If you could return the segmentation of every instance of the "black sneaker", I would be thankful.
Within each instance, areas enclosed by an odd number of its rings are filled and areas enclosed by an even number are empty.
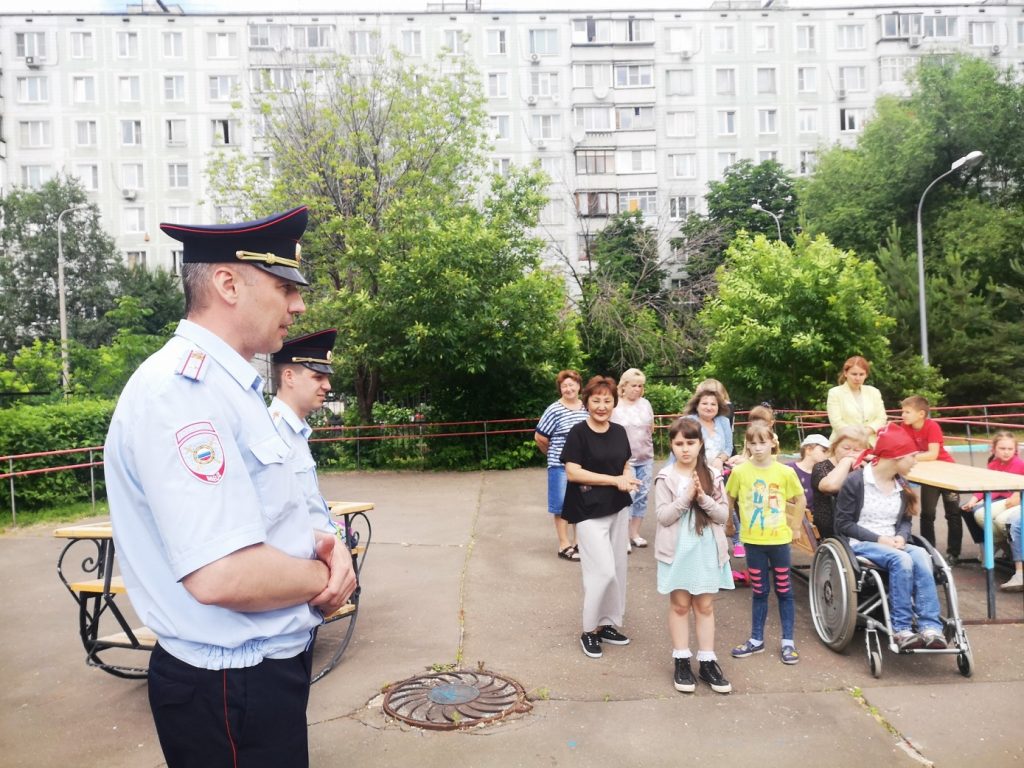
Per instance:
[[[699,662],[699,678],[703,681],[709,684],[712,690],[718,693],[725,694],[730,693],[732,689],[731,685],[725,678],[717,661],[711,660]]]
[[[587,633],[585,632],[581,634],[580,640],[583,651],[589,658],[600,658],[602,655],[602,647],[601,638],[595,633]]]
[[[596,634],[599,639],[604,642],[615,645],[626,645],[630,643],[630,639],[611,626],[605,626],[598,630]]]
[[[692,673],[689,658],[675,658],[674,663],[675,667],[674,672],[674,686],[677,691],[688,693],[694,692],[696,687],[696,683]]]

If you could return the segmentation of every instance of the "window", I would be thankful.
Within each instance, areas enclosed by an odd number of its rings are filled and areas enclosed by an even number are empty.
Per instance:
[[[651,173],[655,172],[655,151],[652,149],[631,149],[627,150],[620,150],[617,154],[617,172],[621,174],[636,173]]]
[[[261,112],[255,112],[252,116],[252,134],[254,138],[263,138],[271,134],[273,123],[273,115]]]
[[[401,31],[400,40],[400,49],[403,54],[407,56],[422,56],[422,35],[420,30],[414,30],[406,29]]]
[[[139,102],[141,95],[140,76],[120,76],[118,79],[118,98],[121,103]]]
[[[688,96],[694,94],[694,73],[692,69],[670,69],[666,71],[667,85],[667,94]]]
[[[507,31],[504,29],[489,29],[486,33],[486,53],[490,56],[503,55],[507,54]]]
[[[735,28],[732,26],[715,26],[712,32],[713,48],[713,52],[718,53],[731,53],[735,52]]]
[[[349,45],[352,56],[364,57],[375,55],[379,49],[380,37],[379,33],[373,30],[353,30],[349,32]]]
[[[589,175],[611,173],[615,173],[615,153],[610,150],[578,150],[576,154],[576,171],[578,175]]]
[[[754,49],[756,52],[769,53],[775,51],[776,45],[775,39],[776,31],[775,26],[762,25],[754,26]]]
[[[531,135],[534,140],[538,140],[559,139],[561,134],[560,123],[560,116],[556,114],[550,115],[547,114],[543,115],[532,115],[531,120]]]
[[[450,55],[463,55],[465,52],[464,48],[465,44],[465,39],[462,32],[457,29],[447,29],[443,31],[443,47],[448,51]]]
[[[757,113],[758,123],[758,134],[774,134],[778,132],[777,119],[777,109],[758,109]]]
[[[529,53],[545,56],[550,55],[555,55],[559,54],[558,33],[556,29],[531,29],[529,32]]]
[[[91,147],[96,146],[98,142],[97,133],[97,120],[79,120],[74,123],[75,131],[75,140],[76,146],[83,147]]]
[[[249,47],[254,48],[259,48],[279,50],[285,47],[287,36],[287,28],[281,24],[249,24]]]
[[[251,89],[255,92],[270,92],[289,91],[293,89],[293,70],[279,67],[269,68],[256,68],[250,71]]]
[[[776,69],[773,67],[758,67],[756,70],[756,86],[758,94],[771,94],[773,95],[777,93],[776,74]]]
[[[670,161],[672,169],[672,173],[675,178],[692,179],[697,178],[697,158],[696,154],[690,153],[680,154],[670,155]]]
[[[21,146],[27,148],[42,148],[51,146],[51,135],[50,122],[47,120],[33,120],[19,122],[19,137]]]
[[[184,36],[182,32],[174,31],[165,31],[162,36],[163,48],[163,56],[166,58],[184,58]]]
[[[611,110],[606,107],[575,107],[574,112],[575,126],[582,128],[586,131],[608,131],[612,129],[611,114]]]
[[[654,106],[628,106],[615,108],[616,124],[616,129],[627,130],[633,130],[650,129],[654,127]]]
[[[672,53],[684,53],[688,55],[697,48],[694,27],[676,27],[668,29],[668,50]]]
[[[1017,21],[1017,39],[1018,45],[1024,45],[1024,21]]]
[[[120,31],[116,33],[116,54],[118,58],[127,58],[134,59],[139,57],[139,36],[137,32],[129,31]]]
[[[217,31],[219,32],[208,32],[206,36],[206,43],[207,57],[220,59],[237,57],[237,34],[233,32]]]
[[[735,73],[735,69],[731,68],[717,68],[715,71],[715,93],[718,95],[735,95],[736,91]]]
[[[957,21],[956,17],[944,16],[926,16],[923,20],[923,27],[925,36],[933,38],[938,38],[953,39],[957,38]]]
[[[855,66],[851,67],[839,67],[839,88],[848,92],[861,92],[866,90],[866,68],[862,66]]]
[[[46,44],[45,33],[41,32],[24,32],[15,34],[16,58],[23,58],[32,57],[37,60],[41,61],[46,59]]]
[[[99,191],[99,165],[91,163],[84,163],[74,165],[74,171],[75,175],[80,181],[84,190],[91,192]]]
[[[735,164],[739,158],[735,151],[726,151],[716,153],[716,162],[717,174],[719,178],[723,177],[728,168]]]
[[[798,131],[801,133],[813,133],[815,134],[819,132],[819,110],[816,108],[802,108],[798,110]]]
[[[618,64],[614,66],[614,83],[617,88],[638,87],[648,87],[653,85],[653,66],[648,64],[639,65],[627,64]]]
[[[239,217],[239,211],[237,206],[231,205],[214,205],[214,215],[216,223],[231,223],[237,221]]]
[[[23,165],[21,168],[21,185],[27,187],[34,189],[39,189],[49,180],[53,177],[53,169],[47,165]]]
[[[882,57],[879,59],[880,69],[880,82],[904,82],[910,70],[916,65],[917,61],[916,57],[906,56],[899,57]]]
[[[611,20],[587,18],[574,20],[572,30],[572,44],[598,44],[611,42],[612,30]]]
[[[634,191],[624,191],[619,194],[619,202],[620,210],[626,212],[632,212],[639,211],[648,216],[657,216],[657,195],[656,190],[636,190]]]
[[[189,187],[189,170],[188,163],[170,163],[168,166],[168,185],[170,188],[185,189]]]
[[[77,76],[72,78],[72,92],[74,104],[83,104],[94,103],[96,98],[95,89],[95,80],[94,76]]]
[[[922,30],[922,14],[918,13],[913,14],[907,13],[893,13],[882,16],[882,38],[895,39],[907,38],[912,35],[920,35]]]
[[[179,102],[185,100],[185,75],[168,75],[163,77],[164,89],[164,100],[170,102]]]
[[[140,189],[144,186],[143,181],[143,166],[139,163],[127,163],[122,165],[121,172],[121,186],[126,189]]]
[[[120,128],[121,142],[122,146],[140,146],[142,143],[142,124],[141,120],[120,120]]]
[[[504,97],[508,97],[508,73],[504,72],[492,72],[487,75],[488,97],[493,98]]]
[[[610,66],[607,64],[573,64],[573,82],[575,87],[587,87],[598,88],[603,86],[606,87],[610,84]]]
[[[840,110],[840,132],[857,132],[862,129],[865,118],[865,109],[861,108],[844,108]]]
[[[167,210],[167,215],[165,220],[169,223],[184,224],[191,223],[191,213],[190,206],[185,205],[181,206],[169,206]]]
[[[125,253],[127,266],[131,269],[138,269],[145,270],[146,266],[146,251],[142,250],[129,250]]]
[[[619,213],[618,193],[609,191],[603,192],[591,191],[589,192],[576,192],[575,197],[576,208],[581,217],[604,217]]]
[[[565,206],[562,200],[552,199],[540,210],[539,223],[544,226],[558,226],[563,224],[565,219]]]
[[[670,137],[696,137],[696,112],[692,111],[673,111],[666,114],[666,134]]]
[[[494,140],[507,140],[511,138],[510,128],[511,120],[509,115],[489,115],[491,137]]]
[[[796,46],[798,52],[812,52],[816,51],[816,26],[807,24],[796,25]]]
[[[44,103],[48,102],[48,81],[46,76],[27,76],[17,78],[18,101],[22,103]]]
[[[215,146],[228,146],[240,144],[240,132],[238,128],[238,121],[230,119],[216,119],[211,121],[212,133],[212,141]]]
[[[236,75],[215,75],[209,76],[208,85],[208,96],[211,101],[228,101],[239,86],[239,77]]]
[[[553,180],[561,179],[563,177],[562,170],[562,157],[557,157],[547,156],[541,158],[541,168],[548,177]]]
[[[718,135],[735,135],[737,127],[737,112],[734,110],[719,110],[717,114]]]
[[[626,42],[630,43],[643,42],[654,42],[654,24],[653,19],[640,19],[630,18],[625,20],[614,20],[612,30],[613,42]]]
[[[674,196],[669,198],[669,218],[673,221],[679,221],[684,219],[690,214],[696,212],[697,200],[696,196]]]
[[[123,231],[129,233],[143,233],[145,230],[145,219],[144,215],[145,211],[144,207],[140,206],[125,206],[122,213]]]
[[[865,48],[865,26],[862,24],[842,24],[837,26],[837,50],[860,50]]]
[[[994,22],[969,22],[969,33],[970,45],[975,46],[989,46],[995,44],[995,26]]]
[[[94,38],[92,32],[82,31],[73,31],[71,34],[71,58],[76,59],[94,59]]]
[[[779,154],[777,150],[758,150],[758,163],[769,161],[778,162],[778,156]]]
[[[802,150],[799,152],[798,175],[807,175],[812,173],[816,164],[817,156],[816,151],[810,150]]]
[[[496,158],[491,158],[490,165],[492,174],[503,176],[507,176],[511,169],[512,165],[511,158],[505,157],[500,157]]]
[[[300,26],[302,25],[293,27],[295,48],[303,50],[314,49],[325,49],[330,47],[331,43],[331,27],[328,25],[318,25]]]
[[[187,142],[187,123],[185,119],[181,118],[165,119],[165,136],[167,145],[172,146],[184,146]]]
[[[531,72],[530,81],[530,94],[540,97],[558,98],[559,94],[558,81],[558,73],[554,72]]]
[[[180,275],[183,257],[183,249],[175,249],[171,251],[171,275]]]
[[[817,67],[812,66],[808,67],[797,67],[797,90],[801,93],[816,93],[818,89]]]

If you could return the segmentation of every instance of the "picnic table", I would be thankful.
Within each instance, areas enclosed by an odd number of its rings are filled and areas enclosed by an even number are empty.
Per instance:
[[[132,627],[117,599],[126,592],[122,576],[115,574],[115,546],[110,521],[62,526],[53,532],[55,538],[68,540],[60,553],[57,563],[58,576],[77,604],[80,636],[86,653],[86,663],[119,677],[133,679],[147,678],[148,667],[123,663],[121,655],[114,661],[107,652],[117,649],[151,652],[157,643],[156,635],[146,626]],[[338,518],[339,534],[352,553],[354,569],[359,576],[371,539],[372,527],[366,513],[374,509],[373,502],[328,502],[332,515]],[[324,620],[325,626],[348,621],[341,638],[331,639],[318,627],[317,636],[322,644],[336,641],[328,662],[311,678],[314,683],[330,672],[342,657],[352,637],[358,612],[360,586],[348,602]],[[115,631],[101,635],[101,628]]]
[[[906,479],[911,482],[961,493],[984,493],[984,517],[983,566],[986,570],[988,619],[996,619],[992,506],[991,493],[996,492],[1024,491],[1024,476],[961,464],[941,461],[921,461],[907,474]]]

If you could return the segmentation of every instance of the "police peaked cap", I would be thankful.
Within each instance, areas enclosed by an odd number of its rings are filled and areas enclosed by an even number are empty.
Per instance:
[[[163,232],[184,244],[182,263],[245,263],[250,264],[278,277],[300,285],[309,285],[308,281],[299,270],[301,248],[298,242],[307,225],[308,207],[301,206],[286,212],[272,215],[262,219],[234,224],[204,225],[183,225],[161,222],[160,227]]]
[[[332,328],[297,337],[293,339],[286,341],[278,352],[272,354],[272,362],[277,365],[298,364],[320,373],[333,374],[331,364],[333,357],[333,348],[338,330]]]

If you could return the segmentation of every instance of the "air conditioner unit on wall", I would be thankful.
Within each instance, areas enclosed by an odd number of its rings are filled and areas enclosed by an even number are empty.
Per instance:
[[[123,188],[121,191],[122,197],[123,199],[131,201],[135,200],[137,196],[137,190],[130,188]]]
[[[689,50],[684,50],[679,53],[679,56],[682,61],[687,61],[691,58],[692,54]]]
[[[910,35],[908,39],[908,43],[911,48],[916,48],[920,46],[921,42],[921,35]]]
[[[1000,54],[1002,49],[1000,45],[993,45],[990,50],[991,55],[995,56]]]
[[[846,89],[844,88],[840,88],[837,92],[837,100],[845,100],[846,96]]]
[[[539,64],[541,56],[537,53],[532,53],[530,56],[530,60],[532,64]]]
[[[526,101],[527,105],[533,106],[537,104],[537,96],[532,94],[527,96]]]
[[[41,62],[34,56],[26,56],[25,59],[26,66],[30,68],[40,68]]]

